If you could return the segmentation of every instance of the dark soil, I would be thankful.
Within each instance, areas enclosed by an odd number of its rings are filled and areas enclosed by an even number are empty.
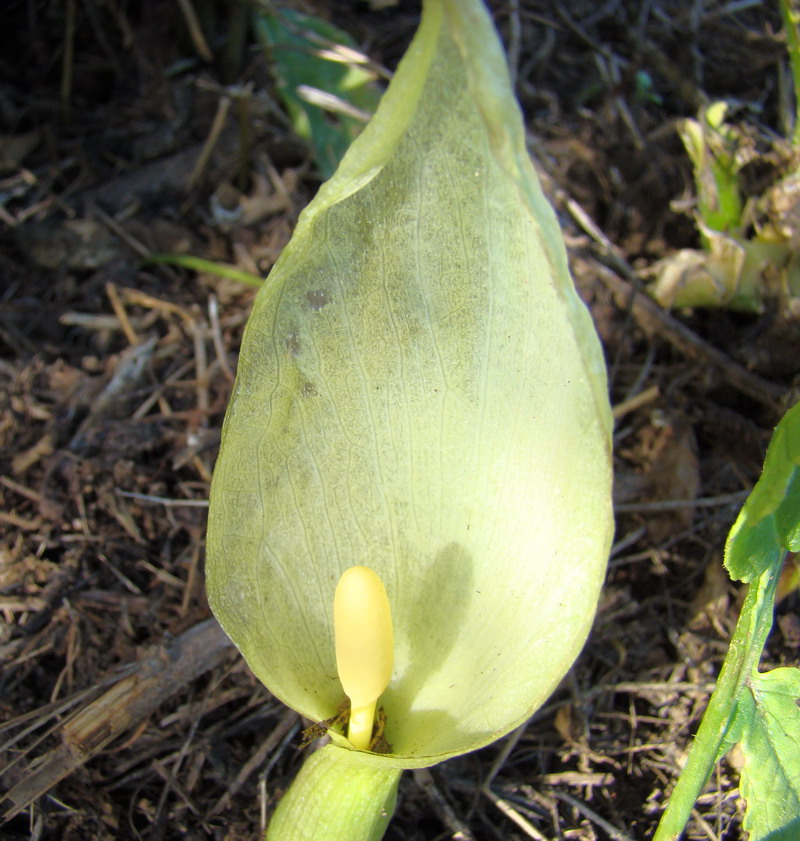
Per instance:
[[[0,37],[0,737],[0,792],[8,792],[0,836],[10,839],[254,839],[298,768],[301,722],[270,696],[211,622],[203,585],[204,507],[243,327],[255,292],[240,283],[146,260],[152,253],[187,253],[263,276],[287,242],[298,214],[320,185],[312,160],[280,109],[270,71],[249,30],[240,46],[229,3],[194,0],[210,53],[206,61],[172,0],[7,0]],[[731,636],[742,594],[720,566],[725,536],[759,472],[769,436],[798,383],[797,323],[775,314],[741,315],[724,310],[670,314],[640,302],[637,272],[699,239],[686,205],[694,190],[691,169],[674,127],[709,98],[734,100],[742,120],[764,136],[784,132],[786,57],[773,4],[696,4],[681,2],[493,0],[493,12],[510,54],[536,160],[563,222],[577,283],[594,316],[606,350],[615,407],[617,536],[592,638],[561,688],[524,728],[485,750],[403,778],[389,840],[649,839],[684,760]],[[349,31],[375,61],[394,67],[418,21],[418,6],[326,0],[298,3]],[[698,804],[687,838],[732,841],[743,838],[736,753],[721,763]],[[770,665],[795,663],[799,644],[796,591],[780,601],[766,657]],[[580,208],[600,229],[594,238],[578,222]]]

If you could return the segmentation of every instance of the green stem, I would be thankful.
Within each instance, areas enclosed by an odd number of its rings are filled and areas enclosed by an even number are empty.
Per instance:
[[[714,691],[710,699],[685,765],[673,790],[652,841],[677,841],[687,824],[696,801],[709,778],[715,764],[732,745],[731,738],[738,700],[748,679],[757,668],[765,642],[773,621],[773,604],[780,571],[780,566],[765,572],[749,586],[746,598]]]
[[[800,109],[800,32],[798,28],[800,21],[800,14],[790,0],[780,0],[779,4],[780,12],[785,33],[792,74],[795,102],[794,122],[791,140],[792,146],[796,148],[800,142],[800,121],[798,113]]]
[[[378,841],[382,838],[395,807],[398,782],[402,771],[398,769],[380,767],[365,763],[360,753],[329,744],[313,754],[306,760],[297,777],[280,801],[267,830],[266,841]]]
[[[251,274],[225,264],[217,263],[187,254],[150,254],[145,262],[149,264],[161,264],[172,265],[199,272],[205,272],[250,286],[258,288],[263,284],[263,278]]]

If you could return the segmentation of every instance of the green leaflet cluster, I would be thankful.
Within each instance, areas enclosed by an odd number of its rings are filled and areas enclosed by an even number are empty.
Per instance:
[[[741,791],[747,803],[744,824],[751,841],[796,841],[800,836],[800,671],[795,667],[778,668],[765,674],[757,669],[772,624],[776,588],[787,553],[800,551],[800,402],[788,411],[774,432],[766,457],[762,476],[751,493],[729,535],[725,552],[725,564],[732,578],[749,584],[747,595],[715,689],[699,729],[688,760],[669,801],[654,841],[673,841],[679,837],[691,814],[692,807],[709,777],[714,764],[735,745],[740,743],[745,761],[741,773]]]

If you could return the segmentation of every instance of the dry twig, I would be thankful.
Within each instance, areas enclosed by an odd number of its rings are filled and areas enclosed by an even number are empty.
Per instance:
[[[10,804],[3,816],[6,821],[18,814],[37,798],[45,794],[58,782],[79,768],[116,738],[140,722],[200,675],[223,662],[233,651],[232,644],[214,619],[209,619],[193,627],[171,642],[152,646],[133,671],[116,683],[99,698],[82,709],[65,724],[62,730],[62,744],[34,763],[22,780],[3,796]]]

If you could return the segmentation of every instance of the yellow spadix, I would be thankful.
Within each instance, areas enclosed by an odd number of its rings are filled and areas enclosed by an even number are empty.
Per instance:
[[[348,739],[357,748],[365,750],[370,746],[377,701],[388,685],[391,678],[393,663],[393,631],[390,607],[385,588],[379,576],[366,566],[354,566],[342,575],[335,593],[334,609],[335,648],[338,674],[345,692],[351,702],[351,709]]]

